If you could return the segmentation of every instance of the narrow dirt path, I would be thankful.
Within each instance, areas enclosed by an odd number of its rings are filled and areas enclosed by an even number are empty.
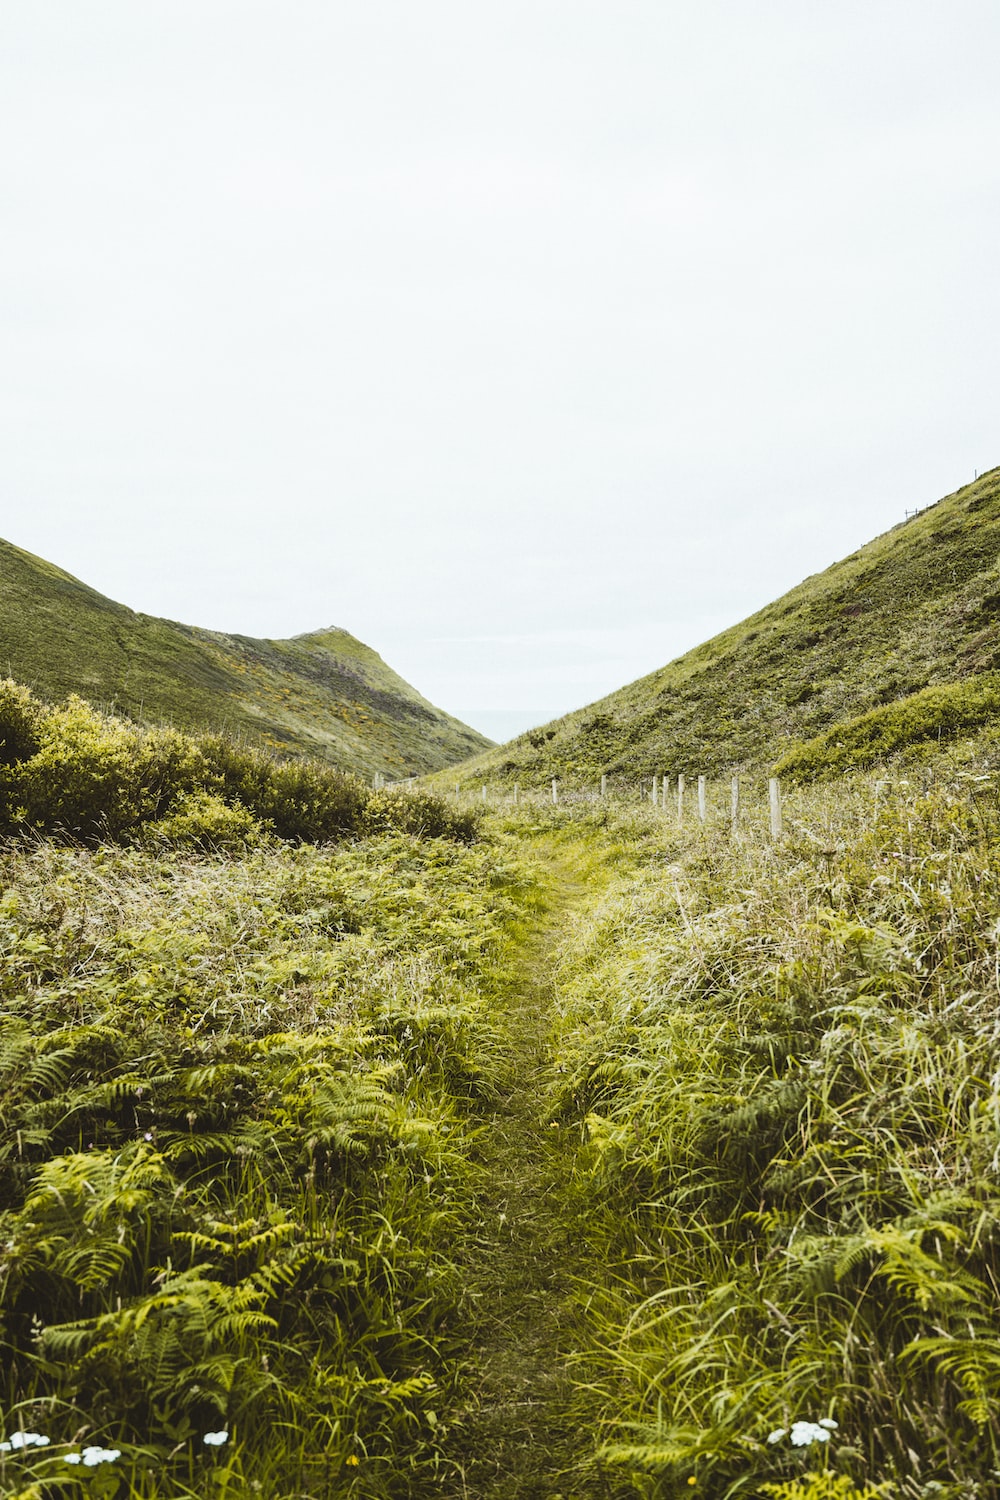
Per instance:
[[[569,1191],[578,1139],[575,1133],[552,1125],[543,1113],[551,1060],[552,958],[571,914],[593,893],[569,855],[552,843],[537,848],[545,885],[545,908],[521,945],[508,1004],[498,1022],[505,1029],[510,1069],[509,1091],[489,1121],[480,1154],[484,1175],[477,1237],[465,1265],[471,1320],[469,1379],[472,1394],[454,1437],[456,1476],[441,1492],[468,1500],[592,1500],[609,1494],[593,1461],[594,1431],[582,1418],[579,1395],[573,1400],[567,1365],[576,1347],[580,1313],[571,1295],[575,1282],[599,1275]]]

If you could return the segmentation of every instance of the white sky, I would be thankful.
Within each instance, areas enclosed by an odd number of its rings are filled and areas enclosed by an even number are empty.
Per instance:
[[[0,533],[140,610],[218,628],[281,637],[337,623],[363,638],[432,700],[495,733],[483,709],[541,719],[591,700],[666,661],[1000,460],[1000,7],[995,0],[738,0],[93,0],[7,0],[0,8]]]

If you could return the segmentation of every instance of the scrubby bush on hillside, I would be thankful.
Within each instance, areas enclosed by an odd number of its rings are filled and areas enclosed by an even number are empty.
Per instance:
[[[928,687],[901,700],[881,706],[849,721],[839,723],[810,740],[793,746],[776,764],[775,773],[800,783],[833,777],[849,769],[867,767],[896,750],[928,739],[948,739],[1000,717],[1000,679],[979,677],[957,683]]]
[[[148,825],[143,842],[148,845],[222,852],[241,852],[256,846],[261,840],[264,831],[258,820],[240,804],[228,805],[218,796],[202,789],[180,796],[166,816]]]
[[[33,830],[59,833],[86,841],[102,838],[118,840],[160,814],[176,797],[195,788],[208,770],[193,741],[173,731],[145,733],[120,720],[101,716],[75,695],[65,706],[44,713],[37,730],[38,750],[4,772],[8,806],[13,821]]]
[[[384,790],[370,795],[365,814],[365,827],[370,832],[382,832],[396,829],[423,837],[447,837],[470,843],[475,838],[478,822],[476,812],[469,810],[453,809],[441,798],[422,791],[415,792]]]
[[[10,679],[0,682],[0,766],[11,766],[36,753],[39,748],[39,731],[45,710],[27,688]]]
[[[202,739],[200,743],[210,766],[220,780],[222,795],[228,803],[239,802],[282,838],[300,842],[327,842],[360,829],[370,793],[357,778],[316,762],[296,761],[279,762],[259,751],[215,736]]]
[[[351,835],[395,829],[471,841],[476,827],[473,815],[453,813],[443,801],[427,794],[374,794],[356,778],[316,761],[280,761],[217,736],[197,738],[166,728],[146,729],[100,714],[76,696],[60,708],[47,708],[14,683],[0,685],[0,832],[46,834],[84,842],[136,840],[148,826],[156,824],[156,837],[206,847],[242,846],[267,832],[294,843],[327,843]]]

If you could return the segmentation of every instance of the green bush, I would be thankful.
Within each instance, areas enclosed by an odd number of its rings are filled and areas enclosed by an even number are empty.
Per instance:
[[[478,817],[475,811],[452,808],[445,800],[423,791],[413,792],[384,790],[373,794],[369,798],[365,816],[365,831],[376,832],[396,830],[424,837],[445,837],[466,843],[474,842],[478,828]]]
[[[155,814],[157,800],[143,770],[149,770],[149,754],[143,755],[140,736],[134,728],[117,719],[104,718],[74,695],[64,707],[48,711],[39,727],[39,750],[7,772],[8,802],[15,822],[37,832],[59,833],[87,841],[104,837],[118,839]]]
[[[237,745],[220,737],[209,737],[200,741],[208,762],[220,778],[224,798],[228,803],[239,802],[281,838],[296,842],[326,843],[360,829],[369,793],[359,779],[317,762],[301,761],[279,762],[252,748]]]
[[[154,845],[223,852],[242,852],[259,844],[263,835],[261,824],[253,815],[238,803],[229,806],[218,796],[202,789],[181,795],[168,815],[148,825],[143,842]]]
[[[426,793],[372,793],[358,778],[316,761],[281,761],[218,736],[196,738],[168,728],[145,729],[99,713],[77,696],[55,710],[38,702],[27,689],[10,682],[0,684],[0,832],[55,835],[88,843],[137,839],[145,828],[155,841],[205,848],[246,848],[267,831],[288,842],[320,844],[392,830],[472,842],[478,825],[472,813],[455,813],[444,800]]]
[[[39,730],[45,714],[44,708],[27,688],[8,678],[0,683],[0,766],[6,767],[14,765],[34,755],[40,747]]]
[[[872,710],[856,718],[835,725],[810,740],[792,746],[774,766],[775,773],[801,783],[830,778],[850,769],[868,767],[896,750],[925,740],[950,738],[980,726],[1000,716],[1000,680],[994,677],[978,677],[957,683],[928,687],[907,697]]]

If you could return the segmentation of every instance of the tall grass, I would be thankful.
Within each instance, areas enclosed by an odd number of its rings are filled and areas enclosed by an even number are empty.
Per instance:
[[[6,1436],[29,1430],[52,1439],[46,1447],[0,1449],[0,1488],[5,1493],[217,1494],[409,1495],[436,1488],[455,1377],[448,1328],[463,1298],[453,1262],[475,1176],[469,1153],[477,1101],[492,1097],[500,1064],[486,1003],[523,877],[485,849],[396,833],[331,851],[267,848],[232,859],[134,850],[10,846],[0,854],[0,1393]],[[120,1451],[93,1471],[71,1461],[84,1444]]]
[[[580,1380],[604,1399],[603,1455],[645,1495],[757,1495],[764,1483],[851,1486],[887,1481],[894,1495],[993,1495],[1000,1479],[1000,1022],[999,1018],[1000,802],[992,776],[979,779],[878,792],[867,782],[798,795],[789,811],[790,834],[777,847],[750,832],[731,841],[723,825],[682,835],[663,822],[658,847],[566,942],[559,979],[563,1020],[552,1108],[581,1129],[580,1191],[588,1197],[592,1234],[612,1269],[606,1283],[585,1289],[593,1337],[581,1356]],[[794,1423],[832,1423],[800,1445],[791,1441]]]

